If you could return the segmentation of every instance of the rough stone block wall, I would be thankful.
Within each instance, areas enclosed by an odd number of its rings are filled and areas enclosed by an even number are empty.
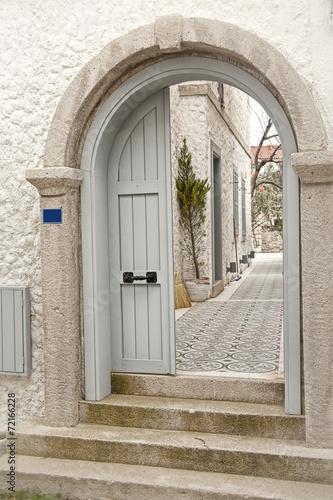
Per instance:
[[[267,231],[263,230],[261,234],[262,241],[261,242],[261,251],[264,253],[278,253],[283,251],[283,241],[282,234],[278,231]]]

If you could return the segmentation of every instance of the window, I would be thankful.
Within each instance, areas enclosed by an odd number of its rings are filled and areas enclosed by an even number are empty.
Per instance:
[[[212,201],[213,199],[212,207],[213,229],[212,235],[213,237],[213,250],[212,254],[213,258],[213,275],[214,283],[219,280],[222,280],[223,273],[222,270],[222,211],[221,188],[221,158],[213,149],[212,154],[213,161],[212,166]]]
[[[242,178],[241,183],[241,188],[242,208],[242,235],[245,236],[246,234],[246,212],[245,195],[246,191],[245,184],[245,180],[246,179]]]
[[[224,87],[222,83],[219,83],[218,86],[218,90],[219,100],[221,108],[221,109],[225,109],[224,91]]]
[[[235,222],[235,227],[236,235],[240,234],[239,233],[239,218],[238,197],[238,173],[234,171],[233,174],[233,215]]]

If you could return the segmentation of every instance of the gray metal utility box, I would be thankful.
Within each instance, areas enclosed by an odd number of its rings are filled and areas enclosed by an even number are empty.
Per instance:
[[[0,375],[14,375],[29,376],[31,369],[31,348],[30,325],[30,299],[29,288],[25,287],[0,287]]]

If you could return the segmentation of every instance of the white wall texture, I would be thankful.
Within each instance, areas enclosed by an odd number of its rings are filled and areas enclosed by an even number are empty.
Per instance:
[[[42,167],[45,141],[52,117],[63,93],[85,63],[98,53],[110,41],[134,28],[153,22],[158,16],[176,13],[185,16],[201,17],[229,22],[257,35],[269,43],[288,59],[311,90],[326,127],[329,149],[333,150],[333,137],[332,48],[333,34],[330,0],[301,0],[294,2],[287,0],[273,0],[266,2],[259,0],[225,0],[221,3],[214,0],[94,0],[56,0],[2,0],[0,12],[0,213],[0,286],[29,286],[31,290],[32,315],[33,368],[30,378],[6,377],[0,375],[0,430],[6,427],[6,395],[8,391],[17,393],[18,403],[18,421],[43,414],[43,341],[40,275],[39,204],[37,191],[24,180],[25,168]]]

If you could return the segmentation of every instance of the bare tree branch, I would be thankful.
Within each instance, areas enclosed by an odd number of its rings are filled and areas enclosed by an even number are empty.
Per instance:
[[[256,169],[257,170],[258,161],[260,152],[262,148],[264,142],[272,125],[272,123],[271,119],[269,119],[267,125],[263,134],[260,140],[255,156],[255,161],[254,161]]]
[[[270,161],[272,161],[277,151],[281,149],[281,144],[278,144],[274,149],[271,155],[270,156]]]
[[[257,188],[261,185],[265,184],[269,184],[274,186],[282,190],[282,186],[281,185],[270,180],[264,179],[262,179],[257,182],[256,187]]]
[[[281,148],[281,144],[272,144],[271,140],[279,137],[274,128],[272,129],[273,124],[271,119],[267,117],[266,125],[262,128],[264,130],[254,155],[254,165],[251,176],[251,195],[252,229],[253,232],[257,229],[263,226],[272,224],[271,220],[283,210],[280,207],[281,202],[275,197],[271,198],[266,196],[256,195],[257,189],[263,185],[270,185],[282,191],[282,183],[280,180],[281,175],[278,174],[279,170],[273,175],[274,169],[269,167],[265,172],[263,170],[267,164],[276,164],[280,162],[282,158],[276,158],[276,154]],[[265,151],[265,142],[270,141],[270,146]],[[263,151],[267,152],[269,155],[263,153]],[[254,239],[256,237],[254,233]]]
[[[266,137],[266,140],[269,140],[273,138],[279,137],[278,134],[276,134]]]
[[[259,157],[265,141],[266,141],[270,138],[279,136],[276,134],[269,136],[269,132],[273,124],[271,119],[269,119],[256,151],[254,159],[254,163],[255,167],[254,171],[252,175],[251,186],[251,196],[253,199],[258,182],[258,178],[260,171],[267,163],[272,162],[277,151],[281,149],[281,144],[276,145],[273,150],[269,158],[264,159],[260,159]]]

